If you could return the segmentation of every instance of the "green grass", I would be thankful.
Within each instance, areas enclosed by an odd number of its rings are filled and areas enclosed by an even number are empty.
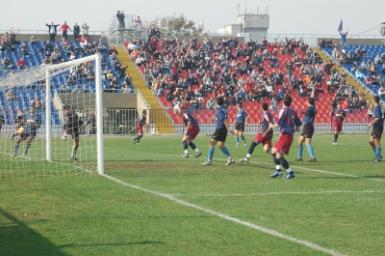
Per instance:
[[[288,159],[298,176],[293,180],[269,179],[273,167],[269,156],[262,153],[260,146],[255,149],[252,164],[238,164],[228,167],[224,166],[225,160],[218,148],[215,153],[213,166],[205,167],[200,165],[206,158],[208,136],[198,138],[197,143],[204,153],[201,159],[183,159],[180,139],[176,137],[145,137],[140,145],[133,145],[128,137],[105,138],[106,173],[125,182],[158,192],[172,195],[176,198],[267,228],[275,230],[288,236],[314,243],[350,256],[376,256],[385,255],[385,168],[383,163],[373,163],[373,155],[367,143],[368,135],[341,135],[339,146],[331,146],[331,135],[316,135],[314,141],[318,162],[294,162],[296,148],[294,144]],[[72,172],[64,172],[62,176],[51,176],[28,178],[10,176],[0,181],[0,256],[21,255],[152,255],[156,256],[171,255],[260,255],[301,256],[328,255],[302,245],[269,235],[151,194],[132,189],[95,175],[76,175]],[[233,138],[229,138],[228,145],[235,158],[239,159],[245,155],[247,147],[234,148]],[[42,163],[31,163],[28,168],[38,173]],[[86,159],[86,165],[94,160]],[[329,172],[315,172],[310,170],[320,170]]]

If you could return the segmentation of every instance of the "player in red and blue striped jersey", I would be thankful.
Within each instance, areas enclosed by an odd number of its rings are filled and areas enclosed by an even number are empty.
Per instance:
[[[208,156],[208,160],[201,165],[211,166],[214,153],[214,148],[217,144],[223,153],[227,158],[226,166],[235,163],[229,151],[225,145],[225,143],[228,131],[227,126],[227,121],[228,115],[227,111],[224,106],[224,97],[218,97],[216,101],[218,107],[217,111],[215,115],[216,123],[216,128],[214,134],[213,134],[209,143]]]
[[[250,145],[248,152],[245,158],[241,159],[241,162],[249,162],[250,158],[253,153],[256,146],[260,144],[264,145],[263,146],[263,150],[267,153],[270,153],[272,143],[273,131],[272,127],[274,126],[274,121],[273,116],[268,109],[268,107],[269,107],[267,103],[262,103],[262,108],[263,112],[262,113],[261,132],[257,133],[254,140]]]
[[[189,145],[195,152],[195,157],[197,158],[202,155],[202,154],[196,145],[193,141],[199,133],[200,129],[199,125],[197,121],[192,115],[189,111],[186,111],[182,113],[183,120],[186,128],[183,136],[182,141],[184,152],[184,158],[189,158],[189,154],[188,149]]]
[[[367,126],[372,128],[371,135],[369,142],[372,148],[375,155],[375,162],[379,162],[382,160],[381,147],[381,139],[384,127],[384,119],[383,114],[380,103],[380,97],[378,96],[374,96],[374,101],[376,105],[372,111],[371,115],[373,119]]]
[[[280,134],[279,138],[275,145],[271,151],[273,159],[275,166],[275,172],[271,175],[272,179],[277,177],[282,176],[281,166],[285,169],[287,173],[286,178],[289,179],[294,178],[295,176],[294,172],[287,161],[284,157],[284,155],[289,153],[292,142],[294,136],[295,130],[299,128],[302,124],[298,117],[296,112],[290,107],[292,102],[292,98],[288,95],[286,95],[283,100],[284,106],[280,111],[279,116],[278,125],[273,126],[279,126],[279,130]]]
[[[340,133],[341,133],[345,116],[346,116],[344,111],[341,107],[340,104],[337,104],[335,108],[333,106],[333,108],[330,115],[332,119],[332,125],[334,134],[333,145],[338,145],[338,143],[337,141]]]
[[[143,132],[145,124],[146,124],[147,117],[147,113],[146,110],[143,110],[142,112],[142,116],[138,116],[137,120],[136,121],[136,132],[137,136],[134,138],[133,143],[135,144],[139,144],[141,139],[143,136],[144,132]]]

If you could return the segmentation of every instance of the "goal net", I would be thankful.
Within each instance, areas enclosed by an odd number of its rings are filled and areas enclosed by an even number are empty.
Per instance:
[[[14,73],[0,79],[0,179],[12,176],[32,177],[37,176],[74,175],[103,174],[103,134],[102,103],[101,56],[98,54],[59,64],[43,66]]]

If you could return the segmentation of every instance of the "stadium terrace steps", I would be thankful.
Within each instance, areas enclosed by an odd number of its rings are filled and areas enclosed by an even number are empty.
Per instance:
[[[151,110],[155,111],[160,113],[149,114],[155,124],[157,133],[162,134],[167,134],[176,133],[172,122],[163,109],[158,100],[151,90],[147,87],[147,83],[133,61],[131,60],[126,51],[123,47],[117,47],[118,57],[120,62],[123,66],[127,66],[126,72],[130,75],[132,79],[132,83],[134,87],[144,99],[149,106]]]
[[[373,101],[371,92],[362,86],[353,76],[350,72],[346,72],[341,65],[337,62],[332,60],[328,54],[327,54],[319,48],[317,47],[318,48],[313,48],[315,52],[319,54],[319,55],[324,61],[325,62],[333,62],[338,72],[341,73],[347,74],[346,79],[347,83],[353,87],[360,95],[363,95],[368,103],[372,103]]]

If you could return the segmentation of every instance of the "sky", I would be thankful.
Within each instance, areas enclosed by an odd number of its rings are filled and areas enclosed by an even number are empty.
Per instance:
[[[269,33],[276,34],[337,34],[337,28],[342,17],[344,24],[344,29],[349,31],[349,35],[362,34],[379,35],[380,24],[385,21],[385,0],[257,0],[157,0],[70,0],[19,0],[17,1],[7,1],[7,5],[2,5],[2,13],[0,17],[0,30],[7,30],[11,28],[23,30],[34,30],[47,29],[43,24],[53,21],[58,24],[66,21],[71,25],[75,22],[81,23],[87,22],[91,30],[98,31],[104,31],[108,29],[117,10],[124,10],[125,14],[139,15],[144,20],[152,20],[156,18],[181,14],[199,24],[203,22],[205,29],[211,32],[215,32],[227,24],[235,23],[239,4],[241,9],[256,12],[258,6],[263,7],[268,6],[268,12],[270,16],[270,26]]]

